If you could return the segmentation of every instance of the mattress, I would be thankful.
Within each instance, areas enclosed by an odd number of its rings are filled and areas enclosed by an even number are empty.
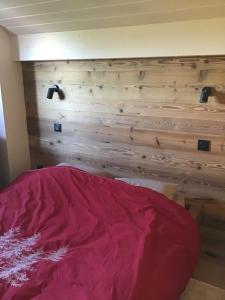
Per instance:
[[[188,281],[196,264],[199,254],[199,236],[196,224],[184,208],[171,201],[164,196],[148,188],[133,186],[123,182],[97,176],[69,167],[51,167],[24,173],[8,187],[0,193],[0,299],[5,300],[13,299],[18,300],[34,299],[39,300],[126,300],[178,300]]]

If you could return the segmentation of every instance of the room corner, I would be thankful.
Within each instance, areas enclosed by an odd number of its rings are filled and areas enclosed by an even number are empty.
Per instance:
[[[13,61],[12,44],[11,35],[4,29],[0,26],[0,82],[1,92],[0,96],[2,120],[0,126],[1,151],[0,170],[0,178],[3,185],[7,183],[18,175],[23,171],[30,168],[30,160],[26,119],[25,105],[23,83],[21,63]]]

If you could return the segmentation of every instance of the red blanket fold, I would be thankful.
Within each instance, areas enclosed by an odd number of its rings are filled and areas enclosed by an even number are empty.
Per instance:
[[[0,300],[24,300],[28,299],[45,300],[178,300],[194,269],[199,253],[199,237],[196,225],[192,218],[185,210],[162,195],[149,189],[134,186],[115,180],[96,176],[68,167],[53,167],[27,172],[22,175],[0,194]]]

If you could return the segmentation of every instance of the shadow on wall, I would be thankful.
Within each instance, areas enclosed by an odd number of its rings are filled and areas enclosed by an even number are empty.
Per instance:
[[[4,187],[9,181],[9,171],[8,156],[7,145],[5,127],[4,117],[2,100],[1,85],[0,87],[0,188]]]
[[[9,181],[9,171],[8,160],[7,149],[6,140],[2,138],[0,138],[0,188],[4,187]]]
[[[37,89],[35,82],[35,71],[34,64],[32,63],[27,63],[29,64],[24,63],[23,75],[24,89],[25,104],[26,112],[26,120],[27,124],[28,136],[35,136],[39,137],[41,133],[40,132],[40,127],[39,120],[37,123],[35,118],[27,116],[29,115],[28,109],[32,106],[34,110],[34,111],[38,112],[37,99],[38,98]],[[45,165],[41,159],[40,159],[33,161],[34,157],[32,155],[32,151],[30,152],[31,158],[31,168],[34,169],[38,168]],[[29,78],[26,77],[26,72],[24,72],[24,68],[25,69],[27,70],[29,74]],[[38,147],[42,147],[41,146],[39,138],[37,141]],[[29,140],[29,147],[31,150],[31,145]],[[46,87],[46,96],[47,94],[47,85]],[[39,114],[38,116],[38,121],[39,119]]]

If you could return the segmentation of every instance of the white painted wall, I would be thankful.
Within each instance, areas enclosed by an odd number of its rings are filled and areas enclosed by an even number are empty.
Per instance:
[[[21,35],[17,37],[18,47],[18,52],[15,59],[24,61],[35,60],[52,60],[75,59],[90,59],[113,58],[150,57],[181,56],[204,55],[225,55],[225,40],[224,36],[225,22],[225,18],[213,18],[215,19],[196,20],[179,22],[155,24],[115,28],[76,31],[52,33],[48,33]]]
[[[0,84],[1,88],[0,101],[0,137],[1,141],[0,148],[0,154],[1,158],[0,163],[0,176],[1,182],[5,183],[17,176],[22,171],[30,167],[30,162],[26,121],[26,117],[24,96],[21,63],[13,61],[12,50],[11,52],[12,43],[10,35],[5,30],[0,27]]]
[[[6,135],[5,124],[3,108],[3,102],[1,90],[1,85],[0,87],[0,188],[7,184],[7,183],[9,180],[9,172],[8,157],[6,139]]]

